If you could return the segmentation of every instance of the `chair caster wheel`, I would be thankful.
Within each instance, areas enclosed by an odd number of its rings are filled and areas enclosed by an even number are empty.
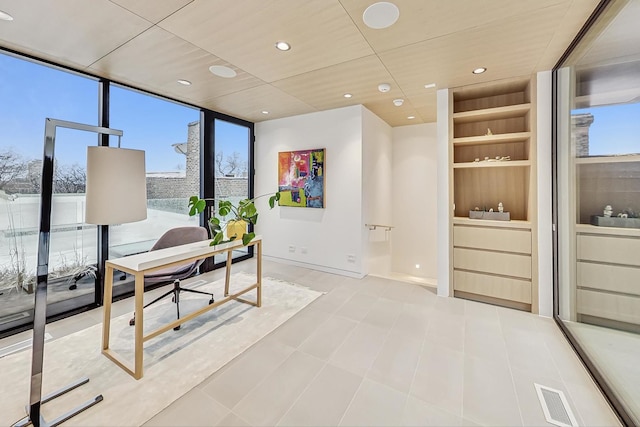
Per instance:
[[[135,318],[131,318],[133,319],[130,319],[129,324],[130,326],[134,326],[135,324]]]
[[[214,298],[210,299],[209,304],[210,305],[214,303],[216,301],[213,299]]]
[[[177,325],[179,326],[173,328],[174,331],[177,331],[181,329],[181,325]]]
[[[74,290],[77,289],[77,284],[73,284],[71,285],[70,285],[68,289],[70,290]]]

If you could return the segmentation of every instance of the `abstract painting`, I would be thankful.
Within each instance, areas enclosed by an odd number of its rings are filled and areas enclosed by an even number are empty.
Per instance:
[[[281,194],[279,202],[279,206],[288,206],[314,208],[325,208],[324,193],[324,169],[325,149],[311,149],[305,150],[282,152],[278,152],[278,187]]]

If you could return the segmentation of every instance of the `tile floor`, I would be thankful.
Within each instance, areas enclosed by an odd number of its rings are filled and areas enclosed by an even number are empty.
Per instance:
[[[608,426],[621,425],[552,320],[521,312],[459,299],[437,297],[433,288],[370,276],[359,280],[283,264],[264,261],[264,275],[298,283],[326,293],[248,350],[147,422],[146,426],[357,426],[391,425],[396,426],[475,426],[538,426],[547,425],[533,385],[537,383],[564,391],[580,426]],[[50,324],[46,330],[56,338],[101,321],[101,309]],[[1,347],[30,336],[26,333],[0,340]],[[234,270],[253,270],[255,262],[234,265]],[[127,304],[115,304],[114,316],[129,309]]]

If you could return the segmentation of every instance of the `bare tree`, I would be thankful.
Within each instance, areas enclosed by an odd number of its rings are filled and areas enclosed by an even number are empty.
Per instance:
[[[84,193],[86,185],[86,172],[84,168],[75,163],[70,166],[63,166],[56,168],[54,180],[54,193]]]
[[[0,190],[5,188],[8,183],[24,174],[26,163],[17,153],[9,149],[2,152],[0,152]]]
[[[246,171],[246,162],[243,162],[238,152],[233,152],[233,154],[225,157],[223,151],[217,151],[215,157],[216,176],[235,176],[242,172]]]

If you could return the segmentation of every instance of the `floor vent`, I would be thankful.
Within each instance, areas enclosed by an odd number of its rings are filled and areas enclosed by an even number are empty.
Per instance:
[[[534,383],[546,420],[551,424],[563,427],[578,427],[578,424],[574,415],[563,392],[544,386]]]
[[[6,356],[20,351],[31,347],[32,343],[32,338],[19,342],[5,347],[0,349],[0,358],[4,357]],[[53,338],[49,333],[45,333],[45,342]]]

